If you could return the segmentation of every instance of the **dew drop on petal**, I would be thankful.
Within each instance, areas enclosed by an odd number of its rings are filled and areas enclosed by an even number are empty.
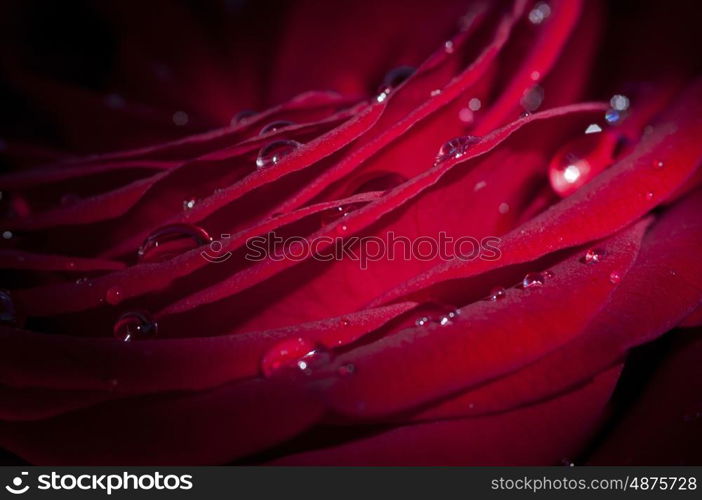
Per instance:
[[[480,138],[475,136],[463,136],[459,137],[456,137],[448,141],[442,145],[437,154],[436,159],[437,163],[452,159],[456,159],[461,157],[475,144],[480,141]]]
[[[654,160],[653,164],[653,168],[656,169],[660,169],[664,168],[665,164],[662,160]]]
[[[0,290],[0,324],[9,325],[15,325],[18,323],[17,318],[17,311],[14,302],[10,293],[8,290]]]
[[[563,146],[553,156],[549,164],[549,178],[552,189],[562,197],[567,197],[588,182],[613,162],[613,152],[616,145],[616,138],[614,134],[602,133],[604,134],[594,134],[582,135]]]
[[[650,191],[645,194],[645,196],[646,200],[650,201],[654,199],[654,193]]]
[[[448,53],[450,54],[454,52],[454,42],[450,40],[449,40],[444,43],[444,50]]]
[[[527,288],[532,288],[539,287],[543,285],[545,281],[545,277],[542,273],[534,272],[526,274],[522,281],[522,287],[526,289]]]
[[[294,375],[300,373],[309,374],[316,368],[329,362],[331,358],[329,351],[307,339],[300,337],[296,337],[283,340],[273,345],[263,356],[261,362],[261,371],[266,378],[286,374]]]
[[[472,111],[477,111],[481,109],[482,103],[480,99],[476,97],[474,97],[469,100],[468,104],[468,108]]]
[[[341,321],[342,326],[346,327],[350,326],[351,322],[348,318],[342,318]]]
[[[406,80],[415,72],[415,68],[408,66],[400,66],[389,71],[385,76],[382,83],[379,87],[377,92],[376,99],[379,102],[383,102],[393,90],[403,83]]]
[[[183,201],[183,209],[186,210],[191,210],[196,204],[196,199],[189,199]]]
[[[606,254],[605,250],[598,248],[594,248],[588,250],[585,255],[581,260],[583,263],[590,264],[597,263],[601,262],[604,258]]]
[[[351,204],[341,205],[325,211],[321,215],[321,226],[325,226],[334,223],[342,218],[347,216],[352,212],[358,209],[364,205],[364,203],[349,203]]]
[[[2,238],[6,240],[8,240],[12,239],[14,235],[12,232],[12,231],[7,230],[2,232]]]
[[[506,297],[506,289],[503,287],[495,287],[491,289],[491,290],[487,300],[491,301],[495,301],[500,300]]]
[[[503,215],[508,213],[510,209],[510,205],[508,203],[502,202],[504,203],[500,203],[498,207],[498,212]]]
[[[615,94],[610,100],[610,104],[611,108],[617,111],[626,111],[629,107],[630,103],[629,99],[625,96],[620,94]]]
[[[152,338],[156,336],[158,331],[158,324],[153,319],[150,314],[144,311],[133,311],[121,315],[115,323],[113,329],[113,334],[116,339],[126,342],[133,341],[143,340]]]
[[[615,271],[614,271],[610,274],[609,279],[612,284],[616,284],[620,283],[621,279],[621,276],[619,272]]]
[[[205,230],[195,225],[179,223],[164,226],[152,232],[145,240],[138,251],[138,256],[139,262],[159,262],[181,254],[185,252],[199,247],[213,240]]]
[[[256,160],[256,164],[259,169],[266,168],[275,165],[280,162],[282,158],[292,153],[302,145],[298,142],[293,140],[282,140],[270,143],[262,147]]]
[[[415,326],[425,326],[434,325],[445,326],[452,323],[452,322],[460,313],[459,309],[449,305],[436,302],[432,302],[423,305],[414,312],[418,315],[415,321]]]
[[[263,135],[275,132],[290,126],[294,125],[294,122],[286,120],[278,120],[270,123],[266,125],[260,130],[259,135]]]

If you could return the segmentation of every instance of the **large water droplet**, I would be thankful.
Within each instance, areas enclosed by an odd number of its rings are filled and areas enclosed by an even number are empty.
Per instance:
[[[205,230],[197,226],[189,224],[172,224],[160,228],[152,232],[146,239],[138,251],[139,262],[159,262],[181,254],[185,252],[201,246],[213,240]]]
[[[523,288],[527,289],[528,288],[533,288],[542,286],[546,282],[546,277],[543,273],[533,272],[525,275],[523,279],[521,284]]]
[[[456,159],[461,157],[475,144],[480,141],[480,138],[475,136],[462,136],[451,139],[442,145],[437,154],[436,159],[436,163],[442,162],[451,159]]]
[[[128,312],[120,316],[113,327],[113,333],[115,338],[125,342],[139,340],[144,340],[157,336],[158,326],[149,313],[142,311]]]
[[[269,378],[281,374],[289,374],[293,375],[297,373],[309,374],[316,368],[329,362],[331,358],[330,353],[324,348],[307,339],[300,337],[284,339],[272,346],[264,355],[261,362],[261,369],[265,377]]]
[[[183,209],[185,210],[189,210],[193,209],[197,202],[197,200],[193,198],[192,199],[188,199],[183,201]]]
[[[606,133],[589,134],[578,137],[558,150],[553,157],[549,165],[549,180],[554,191],[562,197],[568,196],[588,182],[613,162],[613,153],[617,139],[614,134]]]
[[[15,325],[18,323],[17,318],[17,311],[14,302],[10,293],[8,290],[0,290],[0,324],[11,325]]]
[[[302,145],[298,142],[293,140],[280,140],[268,144],[260,149],[256,162],[257,167],[260,169],[275,165],[280,162],[282,158],[292,153]]]
[[[377,92],[376,99],[379,102],[383,102],[393,90],[406,80],[415,72],[415,68],[408,66],[400,66],[389,71],[385,76],[382,83],[379,87]]]
[[[295,124],[291,121],[285,120],[278,120],[270,123],[266,125],[260,130],[259,135],[263,135],[277,131],[293,125]]]
[[[606,254],[605,250],[598,248],[594,248],[588,250],[582,260],[583,263],[590,264],[601,262],[604,258]]]

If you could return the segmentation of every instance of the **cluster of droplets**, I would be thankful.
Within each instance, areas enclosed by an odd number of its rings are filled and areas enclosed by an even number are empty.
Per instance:
[[[433,325],[444,326],[451,324],[460,314],[460,310],[458,308],[444,304],[438,303],[428,303],[423,306],[419,316],[415,321],[415,326],[424,327]]]
[[[442,145],[437,153],[435,160],[435,165],[451,159],[458,159],[465,155],[471,147],[480,141],[479,137],[467,135],[469,136],[462,136],[451,139]]]
[[[385,101],[392,91],[400,85],[406,80],[415,72],[415,68],[408,66],[400,66],[389,71],[385,76],[382,83],[379,87],[375,98],[377,102],[381,102]]]
[[[158,330],[158,324],[147,311],[133,311],[122,314],[115,323],[113,329],[113,334],[115,338],[123,342],[127,342],[151,339],[157,336]]]

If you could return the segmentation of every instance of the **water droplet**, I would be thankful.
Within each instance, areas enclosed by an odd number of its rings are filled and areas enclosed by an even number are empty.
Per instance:
[[[309,340],[301,337],[284,339],[272,346],[264,355],[261,362],[261,369],[265,377],[269,378],[276,375],[286,373],[292,374],[299,373],[309,374],[316,368],[329,362],[331,358],[330,353],[324,348],[315,344]]]
[[[468,104],[468,108],[472,111],[477,111],[481,109],[482,105],[482,103],[480,99],[476,97],[474,97],[469,100]]]
[[[453,41],[449,40],[444,43],[444,48],[446,52],[450,54],[454,52],[454,45]]]
[[[495,287],[493,288],[492,288],[488,297],[489,302],[490,301],[496,301],[502,299],[506,297],[506,291],[504,287]]]
[[[159,262],[181,254],[185,252],[199,247],[213,240],[204,229],[194,225],[193,224],[173,224],[162,227],[152,232],[146,239],[138,251],[139,262]]]
[[[351,204],[341,205],[325,211],[321,215],[321,225],[324,226],[331,224],[337,221],[342,218],[348,216],[352,212],[356,210],[364,205],[364,203],[349,203]]]
[[[436,157],[436,163],[442,162],[451,159],[456,159],[461,157],[475,144],[480,141],[480,138],[475,136],[460,136],[452,139],[443,144],[439,150]]]
[[[232,117],[230,124],[234,126],[241,124],[245,122],[250,118],[256,115],[258,113],[253,110],[242,110]]]
[[[430,94],[431,97],[435,97],[441,94],[441,90],[439,89],[435,89],[431,91]]]
[[[15,305],[11,295],[8,290],[0,290],[0,324],[11,325],[15,325],[18,323],[17,318],[17,313]]]
[[[535,70],[530,73],[530,77],[533,81],[537,81],[540,79],[541,75],[542,74],[538,71]]]
[[[551,8],[547,3],[543,2],[538,2],[534,7],[528,14],[528,18],[531,23],[536,25],[540,24],[546,20],[550,16],[551,12]]]
[[[342,318],[341,321],[342,326],[346,327],[350,326],[351,322],[348,318]]]
[[[376,98],[377,102],[383,102],[393,90],[403,83],[406,80],[415,72],[415,68],[408,66],[400,66],[389,71],[385,76],[382,83],[378,89]]]
[[[392,172],[381,172],[362,183],[359,187],[354,190],[354,193],[361,193],[377,191],[382,191],[384,192],[392,189],[407,181],[405,177],[399,174]]]
[[[107,290],[105,295],[105,299],[108,303],[112,305],[116,305],[120,303],[124,298],[124,293],[122,289],[117,286],[113,286]]]
[[[594,248],[588,250],[585,255],[581,260],[583,263],[590,264],[601,262],[604,258],[606,254],[605,250],[598,248]]]
[[[610,105],[614,110],[619,111],[625,111],[629,108],[630,104],[629,100],[626,96],[619,94],[614,94],[610,100]]]
[[[542,275],[546,278],[551,278],[555,276],[555,275],[552,271],[548,270],[546,270],[542,272]]]
[[[498,211],[500,214],[504,214],[508,213],[510,209],[510,205],[508,203],[502,202],[498,207]]]
[[[418,311],[414,311],[420,313],[419,317],[415,320],[415,326],[428,326],[434,324],[444,326],[451,324],[454,319],[460,314],[460,311],[455,307],[439,303],[430,303],[423,305]]]
[[[275,132],[290,126],[294,125],[294,122],[286,120],[277,120],[279,121],[274,121],[266,125],[260,130],[259,135],[263,135]]]
[[[268,144],[260,149],[256,162],[257,167],[260,169],[275,165],[280,162],[282,158],[292,153],[302,145],[298,142],[293,140],[280,140]]]
[[[549,165],[549,178],[552,189],[563,198],[570,195],[593,178],[613,162],[613,152],[616,145],[616,135],[608,133],[582,135],[560,148],[554,155]]]
[[[608,123],[612,125],[617,123],[620,121],[621,117],[621,113],[618,111],[614,109],[610,109],[606,111],[605,115],[605,119]]]
[[[13,234],[11,231],[7,230],[5,231],[3,231],[2,235],[3,239],[7,240],[12,239],[14,235]]]
[[[614,271],[610,274],[609,279],[612,284],[616,284],[620,283],[621,279],[621,276],[619,272],[615,271]]]
[[[534,272],[526,274],[522,281],[522,287],[526,289],[531,288],[539,287],[543,285],[546,277],[542,273]]]
[[[478,181],[474,186],[474,191],[476,192],[486,187],[487,183],[484,181]]]
[[[346,363],[348,364],[341,365],[338,370],[338,374],[343,377],[348,376],[354,374],[356,369],[354,364],[350,363]]]
[[[662,160],[655,160],[653,163],[653,168],[656,169],[660,169],[664,168],[665,164]]]
[[[113,328],[113,334],[116,339],[126,342],[142,340],[152,338],[156,336],[158,331],[158,326],[149,313],[142,311],[133,311],[121,315],[116,322]]]
[[[191,210],[196,204],[196,199],[193,198],[193,199],[184,200],[183,203],[183,209],[186,210]]]
[[[645,194],[645,196],[646,200],[650,201],[654,199],[654,193],[650,191]]]
[[[602,128],[597,124],[593,123],[589,125],[588,126],[585,131],[585,134],[593,134],[597,133],[602,132]]]
[[[544,89],[539,85],[533,85],[533,86],[525,90],[520,101],[520,105],[528,112],[533,112],[537,110],[541,105],[543,101],[544,97]]]
[[[189,120],[189,117],[187,113],[183,111],[175,111],[177,112],[173,113],[172,119],[173,123],[177,126],[183,126],[187,124]]]

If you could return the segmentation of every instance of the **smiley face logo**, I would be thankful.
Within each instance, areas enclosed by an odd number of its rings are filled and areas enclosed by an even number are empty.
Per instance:
[[[12,481],[12,485],[6,485],[5,487],[7,491],[13,494],[17,495],[26,493],[29,489],[29,484],[22,487],[23,481],[22,476],[27,476],[29,472],[21,472],[21,475],[14,477]]]

